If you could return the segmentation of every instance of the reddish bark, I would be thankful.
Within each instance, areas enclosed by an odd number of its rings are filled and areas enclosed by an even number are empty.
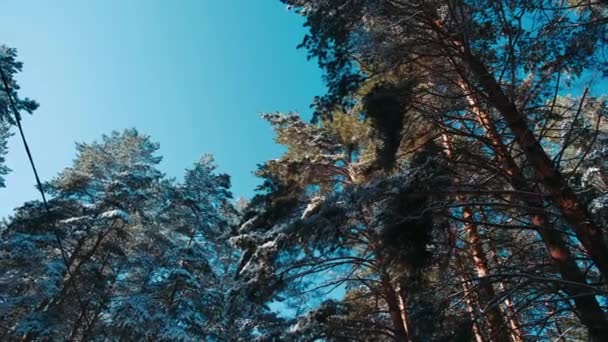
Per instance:
[[[472,221],[473,215],[469,207],[464,207],[462,216],[465,223],[465,232],[467,236],[470,252],[475,270],[479,279],[479,295],[482,305],[488,305],[496,296],[492,282],[488,280],[489,270],[488,265],[476,224]],[[499,305],[490,305],[485,315],[490,331],[491,340],[499,342],[510,340],[505,328],[505,322],[501,311]],[[443,134],[442,140],[447,158],[451,159],[452,153],[448,137]],[[458,196],[456,200],[463,201],[462,196]]]
[[[586,208],[569,186],[529,128],[525,117],[505,94],[494,77],[480,60],[470,53],[464,53],[464,61],[470,71],[476,78],[480,86],[486,94],[486,101],[499,112],[506,122],[527,159],[535,168],[537,178],[544,187],[551,195],[550,200],[559,209],[567,223],[572,227],[577,237],[605,279],[608,279],[608,250],[600,228],[594,224],[591,217]]]
[[[393,328],[395,335],[396,340],[405,342],[409,342],[408,333],[406,329],[406,325],[402,319],[401,311],[398,303],[398,299],[395,290],[390,281],[389,277],[386,275],[382,275],[381,283],[383,291],[383,294],[386,300],[389,312],[390,317],[393,324]]]
[[[492,283],[489,279],[489,270],[486,256],[478,232],[476,224],[472,221],[472,213],[469,208],[464,208],[463,213],[463,220],[468,221],[465,225],[465,229],[471,254],[473,259],[475,270],[479,279],[479,295],[483,305],[488,305],[486,315],[490,331],[491,340],[497,342],[506,341],[510,341],[509,335],[507,331],[503,315],[497,303],[489,304],[497,297]]]
[[[587,283],[585,275],[579,268],[562,236],[552,225],[543,211],[543,202],[537,197],[525,197],[521,199],[526,206],[530,207],[531,222],[541,237],[551,260],[558,270],[563,279],[574,284],[565,287],[564,291],[573,298],[582,323],[589,329],[590,338],[599,341],[608,339],[608,322],[595,297],[584,288]],[[522,172],[501,140],[496,130],[492,119],[485,111],[481,109],[476,100],[471,94],[468,87],[463,83],[467,98],[473,112],[484,129],[488,138],[492,143],[498,160],[509,179],[512,187],[516,190],[532,193],[536,191],[529,185]],[[582,286],[573,285],[578,283]]]

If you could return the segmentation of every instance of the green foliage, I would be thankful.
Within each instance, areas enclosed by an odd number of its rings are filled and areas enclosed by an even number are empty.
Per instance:
[[[414,85],[410,82],[403,82],[398,85],[378,85],[367,94],[363,100],[365,113],[370,120],[373,128],[382,144],[378,152],[378,163],[383,169],[388,170],[393,168],[397,158],[396,155],[402,140],[402,132],[411,92]]]
[[[28,203],[18,209],[2,231],[3,237],[0,247],[0,274],[3,321],[9,329],[0,335],[4,339],[23,337],[27,339],[95,339],[101,336],[118,340],[126,339],[185,340],[204,339],[229,341],[254,338],[253,325],[260,334],[279,322],[268,310],[248,302],[245,289],[234,279],[238,256],[236,250],[227,243],[232,226],[238,219],[236,211],[232,208],[229,176],[218,174],[212,156],[206,155],[186,172],[183,183],[167,180],[157,167],[161,159],[157,154],[158,144],[133,128],[102,137],[100,142],[77,145],[78,154],[73,166],[67,168],[46,186],[52,196],[50,200],[51,215],[47,215],[39,202]]]
[[[578,89],[570,87],[590,75],[605,82],[606,3],[577,1],[282,0],[304,17],[308,32],[301,45],[324,71],[328,93],[314,99],[315,112],[311,124],[296,114],[264,114],[285,154],[260,165],[256,173],[262,182],[252,200],[232,204],[229,175],[219,173],[212,157],[207,154],[186,171],[183,182],[167,179],[159,169],[158,144],[134,129],[111,133],[97,142],[77,145],[77,160],[44,187],[50,195],[50,215],[37,200],[23,204],[0,228],[0,303],[1,339],[277,341],[511,341],[575,339],[606,340],[606,279],[594,253],[601,249],[608,220],[608,143],[605,99],[585,92],[581,99],[563,95]],[[1,47],[0,66],[7,75],[18,109],[32,112],[38,104],[18,97],[14,75],[22,69],[14,49]],[[8,171],[3,165],[9,126],[13,122],[5,91],[0,100],[0,177]],[[282,319],[268,307],[269,303],[283,307]],[[580,226],[592,233],[590,242],[580,235]]]
[[[5,187],[5,183],[4,176],[8,174],[11,170],[5,165],[5,156],[8,152],[8,140],[12,134],[10,131],[8,124],[4,123],[0,123],[0,187]]]
[[[17,56],[17,50],[0,44],[0,66],[7,80],[6,80],[10,89],[5,89],[4,83],[0,81],[0,121],[15,124],[15,115],[17,115],[10,106],[9,93],[12,98],[17,110],[32,113],[39,105],[34,101],[28,98],[21,99],[17,93],[20,88],[13,77],[22,70],[23,64],[16,60]]]

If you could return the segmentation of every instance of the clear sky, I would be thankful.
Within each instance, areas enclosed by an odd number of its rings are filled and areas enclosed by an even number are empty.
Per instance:
[[[170,176],[178,177],[204,152],[214,153],[221,170],[232,175],[234,196],[251,196],[257,181],[252,175],[257,163],[280,156],[280,148],[274,144],[272,132],[259,116],[260,112],[293,110],[307,113],[313,96],[323,93],[320,71],[314,62],[306,60],[305,51],[295,49],[304,34],[301,18],[290,12],[277,0],[58,0],[54,1],[0,0],[0,43],[17,48],[25,68],[18,78],[22,88],[20,94],[37,100],[41,105],[34,115],[25,117],[24,124],[42,179],[47,181],[63,168],[70,165],[75,156],[74,142],[88,142],[99,138],[102,133],[134,127],[161,143],[160,153],[165,157],[160,168]],[[16,135],[10,142],[7,164],[13,171],[6,179],[7,187],[0,190],[0,217],[9,214],[13,208],[27,200],[38,198],[34,186],[34,179],[22,146]]]

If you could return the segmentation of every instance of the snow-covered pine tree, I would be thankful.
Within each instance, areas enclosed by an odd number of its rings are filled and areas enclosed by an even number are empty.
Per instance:
[[[274,327],[279,322],[267,309],[249,303],[234,275],[237,260],[236,251],[227,241],[237,218],[231,203],[229,176],[217,173],[212,156],[205,156],[187,172],[182,183],[166,179],[157,167],[161,159],[157,156],[158,144],[133,129],[101,137],[101,142],[77,144],[78,154],[73,164],[44,186],[50,195],[51,216],[47,215],[40,202],[30,202],[17,209],[2,230],[0,249],[1,312],[3,319],[2,338],[82,340],[98,339],[102,336],[109,339],[199,340],[224,341],[254,338]]]

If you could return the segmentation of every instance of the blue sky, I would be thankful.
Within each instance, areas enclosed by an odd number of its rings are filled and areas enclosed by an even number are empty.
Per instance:
[[[68,0],[46,1],[20,0],[0,0],[0,43],[17,48],[25,68],[18,78],[22,88],[21,95],[36,99],[42,105],[33,115],[25,118],[24,125],[43,180],[48,180],[63,168],[70,165],[75,156],[74,141],[88,142],[99,138],[102,133],[134,127],[161,143],[160,153],[165,157],[160,167],[170,176],[179,177],[203,152],[213,153],[222,171],[232,175],[234,195],[251,196],[257,181],[251,174],[257,164],[280,155],[280,149],[274,142],[271,130],[259,117],[260,112],[293,110],[308,113],[312,96],[324,93],[320,72],[314,62],[306,60],[305,51],[295,49],[304,34],[301,18],[290,12],[277,0],[178,0],[96,0],[86,1]],[[13,171],[6,179],[7,187],[0,190],[0,217],[9,214],[13,208],[27,200],[38,198],[34,186],[34,180],[22,146],[15,135],[10,142],[7,164]]]

